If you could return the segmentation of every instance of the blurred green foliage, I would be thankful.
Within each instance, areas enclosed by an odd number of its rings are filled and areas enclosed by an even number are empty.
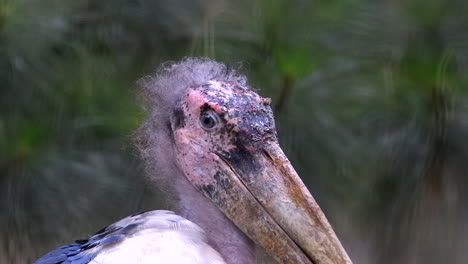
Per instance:
[[[468,243],[466,202],[468,139],[468,1],[408,0],[387,1],[342,0],[338,1],[272,0],[245,1],[181,0],[169,1],[151,0],[0,0],[0,226],[0,263],[27,263],[54,247],[90,233],[121,217],[139,210],[166,207],[161,195],[143,175],[141,166],[131,142],[131,134],[143,117],[135,99],[135,80],[153,72],[160,63],[189,56],[208,56],[242,69],[262,95],[273,97],[281,144],[330,219],[355,263],[464,263]]]

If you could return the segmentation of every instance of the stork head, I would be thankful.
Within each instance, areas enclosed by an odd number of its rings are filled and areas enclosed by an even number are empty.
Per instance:
[[[167,139],[163,147],[192,185],[209,199],[244,233],[255,242],[265,248],[268,253],[282,263],[310,263],[321,264],[352,263],[348,257],[320,208],[304,185],[280,147],[277,138],[273,114],[269,105],[270,99],[261,97],[247,85],[245,77],[229,70],[223,65],[207,59],[187,59],[163,69],[156,77],[147,80],[146,84],[152,116],[143,127],[165,128]]]

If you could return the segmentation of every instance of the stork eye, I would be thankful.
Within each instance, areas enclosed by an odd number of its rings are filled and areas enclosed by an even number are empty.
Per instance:
[[[211,111],[205,111],[207,112],[203,112],[200,117],[200,123],[203,128],[207,130],[211,130],[214,128],[215,128],[219,121],[219,117],[218,116],[215,112]]]

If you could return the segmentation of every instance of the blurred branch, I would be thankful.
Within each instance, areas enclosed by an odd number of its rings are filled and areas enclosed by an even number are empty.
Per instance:
[[[447,159],[447,144],[446,140],[447,120],[447,100],[445,95],[439,86],[434,86],[431,90],[430,106],[431,116],[431,129],[430,133],[431,145],[431,151],[428,158],[426,171],[425,172],[425,190],[429,196],[428,198],[439,199],[443,196],[444,175]]]
[[[278,98],[278,102],[276,104],[274,108],[276,114],[280,114],[286,109],[286,105],[287,101],[291,95],[292,93],[294,81],[293,80],[290,76],[286,75],[285,75],[282,81],[282,85],[280,89],[280,94]]]

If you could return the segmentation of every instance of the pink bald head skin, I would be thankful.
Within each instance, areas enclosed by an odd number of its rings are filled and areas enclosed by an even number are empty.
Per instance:
[[[193,184],[197,186],[208,186],[214,184],[214,176],[219,169],[220,155],[227,155],[240,147],[256,152],[257,147],[264,140],[276,139],[272,113],[268,104],[269,100],[261,97],[250,89],[238,83],[211,80],[201,86],[188,88],[173,116],[171,121],[176,149],[176,154],[179,165]],[[211,112],[216,121],[215,127],[208,129],[202,126],[201,117],[206,112]]]

